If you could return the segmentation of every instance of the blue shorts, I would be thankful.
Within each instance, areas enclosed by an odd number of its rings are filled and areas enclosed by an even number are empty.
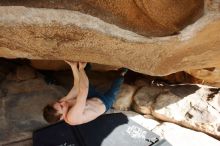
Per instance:
[[[112,106],[120,89],[120,87],[122,84],[124,80],[124,78],[122,77],[118,77],[120,78],[115,79],[112,84],[109,90],[104,93],[98,92],[93,85],[89,84],[88,98],[90,98],[94,97],[98,98],[102,101],[106,108],[106,111],[110,109]]]

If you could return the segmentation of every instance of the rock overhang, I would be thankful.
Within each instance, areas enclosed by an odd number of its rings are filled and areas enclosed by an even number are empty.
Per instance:
[[[80,12],[69,10],[58,9],[38,8],[34,8],[7,6],[1,6],[0,11],[1,11],[0,24],[0,56],[8,58],[25,58],[32,59],[55,60],[62,60],[83,61],[115,66],[119,67],[123,66],[135,71],[146,74],[160,76],[169,74],[184,70],[195,69],[220,66],[218,55],[220,52],[219,48],[220,44],[220,33],[216,33],[220,31],[220,14],[217,12],[207,13],[195,23],[182,30],[178,35],[162,37],[146,37],[133,32],[108,23],[98,18]]]
[[[202,0],[186,0],[182,1],[174,0],[150,1],[138,0],[125,0],[121,1],[115,0],[108,1],[104,0],[52,0],[48,1],[40,0],[36,1],[30,0],[29,1],[23,0],[1,0],[0,5],[5,6],[23,6],[31,8],[37,8],[58,9],[73,10],[81,12],[88,15],[94,16],[103,20],[108,23],[117,25],[121,28],[132,31],[145,36],[166,36],[178,33],[182,29],[186,26],[194,22],[203,15],[204,11],[204,6],[208,5],[208,4],[204,5],[206,1]],[[209,4],[209,6],[214,4]]]

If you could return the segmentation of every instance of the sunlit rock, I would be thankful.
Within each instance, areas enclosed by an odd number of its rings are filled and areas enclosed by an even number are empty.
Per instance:
[[[173,73],[190,69],[195,69],[211,67],[216,67],[220,62],[218,58],[220,41],[220,27],[220,13],[216,12],[208,12],[194,23],[188,26],[181,31],[177,35],[164,37],[145,37],[138,34],[134,31],[133,32],[84,13],[62,9],[45,9],[22,7],[10,7],[2,6],[0,9],[0,56],[8,58],[25,58],[32,59],[55,60],[65,60],[89,62],[120,67],[126,67],[134,71],[150,75],[164,76]],[[189,6],[187,3],[187,9],[184,8],[184,13],[181,12],[180,15],[185,14]],[[157,21],[162,23],[164,21]],[[157,11],[153,10],[152,13]],[[186,2],[191,3],[191,1]]]
[[[202,16],[204,12],[204,0],[186,0],[182,1],[172,0],[154,1],[136,0],[125,0],[121,1],[115,0],[108,1],[102,0],[86,0],[82,1],[76,0],[72,0],[54,1],[56,0],[49,1],[39,0],[37,1],[4,1],[0,2],[0,5],[7,6],[22,6],[38,8],[58,9],[73,10],[81,12],[85,14],[91,15],[111,24],[114,24],[122,28],[130,30],[146,36],[161,36],[172,35],[177,33],[187,25],[192,23]]]
[[[188,70],[187,72],[196,78],[200,79],[201,80],[200,83],[202,84],[206,84],[212,86],[220,87],[220,69],[218,68],[213,67],[213,68],[197,69]]]
[[[158,126],[154,129],[152,131],[166,139],[172,146],[218,146],[220,145],[220,141],[214,138],[203,133],[191,130],[172,123],[165,122]]]
[[[152,113],[154,117],[158,118],[164,121],[169,121],[200,131],[204,132],[219,138],[220,136],[219,125],[220,127],[220,103],[219,105],[220,97],[219,88],[212,88],[207,86],[189,85],[177,85],[170,88],[170,92],[166,92],[162,93],[157,97],[155,102],[153,105]]]

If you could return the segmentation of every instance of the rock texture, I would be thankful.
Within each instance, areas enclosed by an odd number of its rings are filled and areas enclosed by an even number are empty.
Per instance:
[[[196,78],[200,79],[201,80],[200,83],[209,85],[211,86],[220,87],[220,69],[218,68],[213,67],[211,68],[199,69],[195,69],[187,71],[190,74]]]
[[[13,58],[26,58],[34,60],[61,60],[81,61],[113,66],[117,68],[122,66],[141,73],[157,76],[162,76],[181,71],[185,71],[197,78],[213,85],[218,85],[219,77],[218,79],[220,63],[219,56],[220,52],[219,48],[220,44],[220,2],[217,0],[186,0],[182,1],[176,0],[149,1],[137,0],[128,0],[122,1],[114,0],[110,1],[94,0],[63,0],[59,1],[53,0],[45,2],[42,0],[37,1],[13,0],[2,0],[0,4],[0,57]],[[183,126],[207,133],[215,137],[220,138],[220,119],[219,88],[213,88],[205,86],[191,85],[175,85],[171,86],[162,84],[156,84],[152,87],[150,83],[139,82],[134,83],[140,88],[134,97],[133,108],[137,111],[143,114],[151,114],[158,119],[179,124]],[[26,66],[22,66],[9,75],[11,68],[5,69],[0,66],[0,108],[0,123],[3,127],[0,128],[0,141],[15,138],[30,138],[30,131],[39,126],[44,125],[40,112],[41,107],[45,106],[45,98],[48,103],[63,95],[63,89],[57,86],[47,85],[44,80],[40,77],[32,70]],[[126,109],[130,106],[131,96],[123,96],[118,99],[117,107]],[[158,126],[158,130],[161,135],[175,135],[170,131],[166,132],[166,126],[168,125],[169,129],[177,126],[165,124],[165,128],[159,128],[161,122],[157,122],[152,125]],[[55,64],[53,70],[67,67],[61,62],[60,64],[53,62]],[[181,74],[176,76],[175,80],[180,80],[180,82],[185,79],[191,81],[191,78],[178,78],[183,76]],[[96,83],[101,88],[106,89],[107,85],[103,84],[104,80]],[[51,68],[50,64],[45,66],[34,65],[32,60],[31,65],[41,68]],[[215,140],[208,138],[212,145],[220,145]],[[126,98],[126,105],[121,106],[120,100],[124,101]],[[200,135],[204,140],[208,135]],[[29,116],[30,103],[32,106]],[[19,133],[16,137],[12,133]],[[209,145],[206,141],[202,143]],[[14,132],[8,132],[9,129]],[[181,145],[174,142],[175,145]],[[197,142],[193,145],[199,145]],[[36,105],[37,101],[40,105]],[[109,78],[104,81],[112,79]]]
[[[113,103],[113,108],[119,110],[128,110],[130,108],[133,98],[133,96],[136,90],[136,88],[137,87],[126,84],[123,84],[121,87],[119,92],[116,98],[116,100],[114,104]]]
[[[55,71],[66,70],[70,69],[69,65],[62,60],[30,60],[30,64],[33,68],[41,70],[51,70]],[[119,68],[117,67],[106,65],[98,64],[94,63],[90,63],[91,67],[91,70],[94,71],[103,71],[116,70]]]
[[[193,24],[187,27],[177,35],[169,37],[154,38],[141,36],[133,32],[120,28],[117,26],[106,22],[95,17],[78,12],[61,9],[47,9],[16,7],[11,7],[1,6],[0,11],[0,56],[8,58],[19,58],[61,60],[83,61],[115,66],[117,67],[124,66],[135,71],[151,75],[165,75],[180,71],[191,69],[195,69],[219,66],[218,53],[219,55],[220,37],[220,15],[217,11],[207,13]]]
[[[175,73],[174,73],[167,76],[160,77],[163,78],[161,79],[168,83],[172,84],[185,83],[198,83],[200,80],[199,79],[184,71],[179,72]]]
[[[219,8],[220,5],[219,0],[207,0],[203,1],[205,2],[205,7],[206,11],[216,11],[220,12],[220,6]]]
[[[59,86],[52,85],[48,85],[41,77],[37,76],[33,78],[26,78],[30,75],[25,74],[17,76],[16,71],[13,75],[9,75],[14,77],[12,78],[8,78],[3,80],[0,84],[0,91],[4,92],[0,95],[0,145],[21,140],[22,139],[27,139],[32,137],[32,131],[44,126],[47,125],[42,116],[42,111],[44,106],[49,103],[53,102],[61,97],[63,97],[67,90]],[[21,78],[26,80],[20,80]]]
[[[145,114],[151,114],[155,117],[163,121],[167,121],[171,122],[200,131],[207,133],[215,137],[220,138],[220,133],[219,129],[220,125],[220,103],[219,105],[220,97],[220,89],[207,86],[198,85],[194,84],[190,85],[185,84],[181,85],[170,85],[172,86],[164,85],[162,87],[158,87],[152,86],[154,87],[146,86],[142,87],[134,96],[134,101],[133,105],[135,110],[140,113]]]
[[[33,68],[41,70],[50,70],[57,71],[70,69],[69,65],[62,60],[30,60],[30,64]]]
[[[140,88],[136,93],[134,96],[134,100],[133,105],[134,110],[140,113],[145,114],[151,114],[152,108],[153,103],[154,103],[157,97],[163,90],[162,88],[147,86],[143,86],[145,87]]]
[[[169,92],[160,94],[157,98],[153,106],[152,114],[156,117],[163,120],[168,121],[174,122],[187,127],[208,133],[217,137],[220,138],[220,128],[219,130],[220,124],[220,106],[219,102],[220,98],[219,88],[212,88],[204,86],[198,87],[200,86],[193,85],[187,88],[183,86],[175,87]]]
[[[22,81],[23,81],[36,78],[37,77],[36,74],[35,70],[32,68],[26,65],[21,65],[23,66],[17,66],[15,70],[15,73],[12,72],[8,74],[6,78],[9,80]]]
[[[203,14],[204,6],[204,0],[182,0],[184,1],[176,0],[148,1],[142,0],[125,0],[121,1],[115,0],[108,1],[104,0],[64,0],[58,1],[54,0],[48,1],[40,0],[36,1],[16,0],[1,0],[0,5],[5,6],[22,6],[31,7],[46,8],[65,9],[79,11],[83,13],[97,17],[111,24],[114,24],[122,28],[130,30],[146,36],[158,36],[171,35],[179,32],[182,28],[198,19]]]

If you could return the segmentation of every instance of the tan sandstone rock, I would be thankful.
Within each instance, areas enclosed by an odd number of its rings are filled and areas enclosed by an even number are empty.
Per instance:
[[[80,12],[97,17],[109,23],[114,24],[118,26],[138,33],[147,36],[160,36],[171,35],[179,32],[182,28],[198,19],[203,14],[204,6],[204,0],[184,0],[180,1],[176,0],[149,1],[141,0],[113,0],[109,1],[103,0],[85,0],[77,1],[79,0],[46,1],[42,0],[34,1],[6,1],[4,0],[0,2],[0,5],[17,6],[35,7],[42,8],[54,8],[80,11]]]
[[[61,60],[31,60],[30,63],[30,65],[36,69],[45,70],[55,70],[53,71],[63,70],[70,69],[69,65],[63,61]]]
[[[18,7],[11,7],[1,6],[0,11],[0,56],[8,58],[24,58],[33,59],[56,60],[66,60],[90,62],[119,67],[124,66],[135,71],[151,75],[156,75],[161,76],[184,70],[212,67],[216,67],[220,62],[218,58],[220,42],[220,27],[220,14],[216,12],[207,13],[193,24],[184,29],[177,35],[169,37],[155,38],[141,36],[133,32],[123,29],[94,17],[93,16],[74,11],[70,11],[62,9],[45,9]]]
[[[45,70],[54,70],[52,71],[65,70],[70,69],[69,65],[63,61],[61,60],[30,60],[30,65],[36,69]],[[116,70],[119,68],[117,67],[106,65],[98,64],[94,63],[91,63],[91,70],[96,71],[103,71]]]
[[[201,80],[203,81],[200,83],[204,84],[208,84],[208,85],[220,87],[220,69],[218,68],[212,67],[214,68],[198,69],[194,69],[187,71],[188,73],[197,78]]]
[[[220,5],[219,0],[204,0],[205,4],[205,10],[208,11],[215,11],[220,12]]]
[[[216,137],[220,138],[220,103],[219,105],[220,97],[219,88],[212,88],[207,86],[189,85],[177,85],[170,88],[170,92],[165,92],[159,95],[156,100],[152,107],[153,107],[152,112],[153,116],[162,120],[177,123],[184,126],[200,131],[207,133]]]
[[[175,73],[174,73],[167,76],[162,77],[162,79],[168,82],[173,84],[182,83],[196,83],[197,80],[192,76],[189,74],[183,71]]]
[[[141,88],[136,92],[136,94],[134,96],[133,107],[136,112],[143,114],[151,114],[152,106],[153,103],[155,102],[156,98],[163,90],[162,88],[149,86],[145,86]]]
[[[123,84],[121,87],[119,92],[116,98],[116,100],[114,104],[113,103],[113,108],[119,110],[128,110],[130,108],[133,98],[133,96],[136,90],[136,88],[137,87],[126,84]]]

